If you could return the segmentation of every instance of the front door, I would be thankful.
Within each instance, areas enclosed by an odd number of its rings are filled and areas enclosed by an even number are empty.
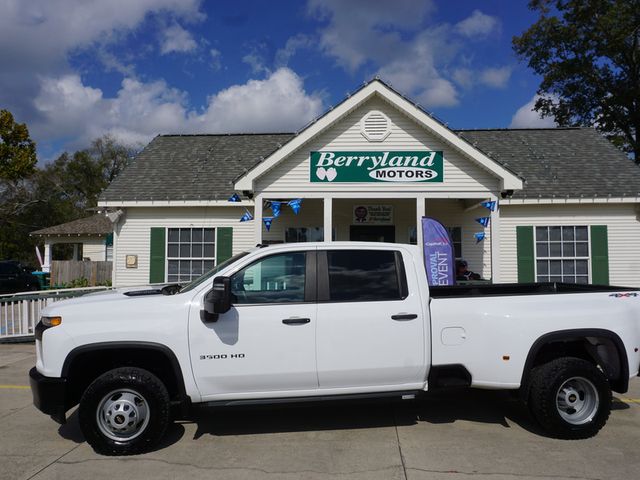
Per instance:
[[[197,385],[204,399],[224,398],[226,394],[254,397],[281,396],[288,391],[317,389],[315,337],[316,321],[315,286],[315,251],[276,253],[260,258],[231,276],[232,308],[213,323],[204,323],[199,320],[199,310],[192,308],[189,334],[193,369]]]
[[[318,305],[317,350],[318,377],[321,389],[360,388],[365,391],[421,388],[421,384],[425,379],[428,354],[428,343],[425,339],[425,313],[418,291],[408,291],[406,274],[415,275],[413,271],[405,272],[401,250],[391,249],[371,249],[330,249],[318,252]],[[415,285],[417,279],[413,278],[411,283]],[[413,261],[408,255],[406,260]]]
[[[391,243],[395,242],[395,226],[362,225],[352,225],[350,228],[350,241],[377,242],[387,242]]]

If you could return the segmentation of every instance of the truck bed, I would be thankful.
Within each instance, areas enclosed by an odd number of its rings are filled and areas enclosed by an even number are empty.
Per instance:
[[[543,282],[539,283],[516,283],[494,284],[489,283],[483,284],[470,284],[450,286],[430,286],[430,297],[435,298],[494,296],[540,295],[553,294],[586,293],[607,292],[640,292],[640,288],[624,287],[601,285],[589,285],[555,282]]]

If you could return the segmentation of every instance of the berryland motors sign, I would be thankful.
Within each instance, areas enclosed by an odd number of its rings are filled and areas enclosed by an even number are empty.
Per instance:
[[[310,156],[310,182],[317,182],[356,183],[371,182],[443,182],[444,178],[443,155],[442,151],[390,151],[356,152],[311,151]]]

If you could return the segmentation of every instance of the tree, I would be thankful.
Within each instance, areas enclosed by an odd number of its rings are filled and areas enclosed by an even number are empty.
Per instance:
[[[6,110],[0,110],[0,180],[16,181],[30,175],[34,170],[37,161],[36,157],[35,144],[30,138],[26,124],[19,124],[15,122],[12,113]]]
[[[593,126],[603,133],[615,144],[632,155],[640,165],[640,144],[636,135],[640,127],[640,0],[530,0],[529,8],[540,13],[539,19],[520,36],[512,38],[514,50],[543,79],[537,92],[540,96],[534,107],[543,117],[552,116],[560,126]]]

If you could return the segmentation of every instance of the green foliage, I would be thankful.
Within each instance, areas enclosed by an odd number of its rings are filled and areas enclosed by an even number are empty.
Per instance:
[[[28,176],[33,173],[37,161],[36,158],[35,143],[30,139],[28,130],[25,124],[21,124],[15,123],[13,116],[8,110],[0,110],[0,180],[16,181]]]
[[[640,0],[531,0],[528,7],[540,13],[539,20],[520,36],[513,38],[514,50],[542,79],[538,92],[539,96],[534,109],[546,117],[551,115],[560,126],[594,126],[605,134],[613,143],[634,156],[636,163],[640,163],[640,146],[637,136],[640,125]]]
[[[71,153],[65,152],[52,162],[38,168],[33,168],[30,174],[18,180],[12,177],[12,181],[0,179],[0,259],[15,259],[34,264],[36,260],[34,246],[41,243],[40,239],[28,236],[33,231],[88,216],[92,213],[86,210],[97,206],[99,195],[124,168],[135,152],[119,144],[109,135],[93,141],[90,147]]]

